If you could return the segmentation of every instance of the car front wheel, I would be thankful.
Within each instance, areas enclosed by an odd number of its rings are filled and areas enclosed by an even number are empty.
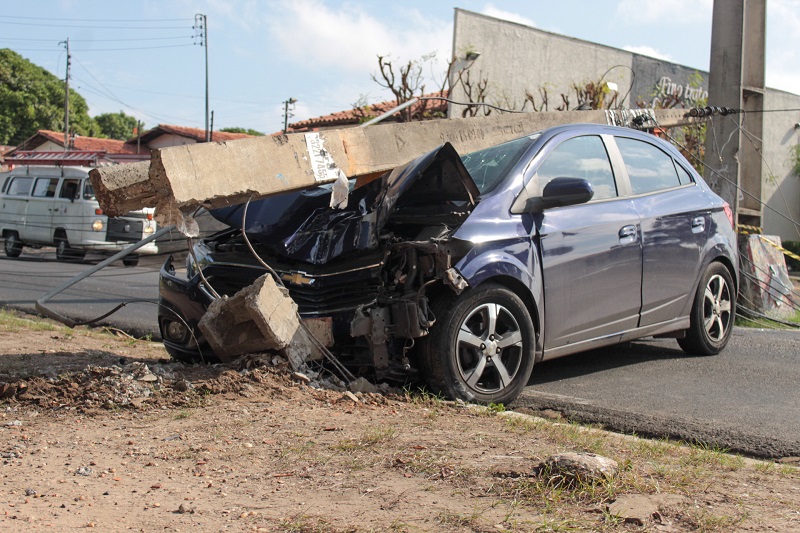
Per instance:
[[[423,346],[422,361],[423,370],[432,389],[448,398],[483,403],[509,403],[519,395],[530,377],[534,361],[535,332],[529,312],[520,298],[507,288],[492,283],[469,290],[454,298],[443,298],[433,303],[437,320]]]
[[[680,347],[687,353],[706,355],[714,355],[723,350],[729,340],[734,323],[736,294],[731,275],[727,268],[720,263],[714,262],[708,266],[701,280],[696,293],[690,317],[690,327],[685,338],[678,339]]]

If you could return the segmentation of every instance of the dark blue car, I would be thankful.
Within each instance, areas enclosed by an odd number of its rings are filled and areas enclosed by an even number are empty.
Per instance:
[[[317,320],[334,340],[332,351],[351,369],[377,379],[403,376],[416,368],[435,392],[469,401],[508,403],[526,386],[535,362],[647,336],[674,336],[683,350],[697,354],[717,354],[728,342],[734,321],[738,277],[735,233],[730,207],[710,189],[676,149],[653,135],[631,129],[596,125],[568,125],[554,128],[460,157],[449,143],[372,181],[352,182],[346,209],[331,209],[329,186],[284,194],[250,203],[245,222],[241,205],[212,212],[231,228],[197,244],[187,267],[188,277],[177,276],[170,260],[162,270],[159,323],[167,350],[178,359],[214,358],[196,325],[216,293],[232,295],[266,272],[242,238],[242,226],[259,257],[279,274],[304,319]]]

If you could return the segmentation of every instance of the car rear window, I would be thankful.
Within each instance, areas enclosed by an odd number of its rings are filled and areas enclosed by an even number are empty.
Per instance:
[[[497,186],[519,160],[522,155],[534,140],[530,137],[524,137],[482,150],[463,155],[461,158],[481,194],[488,192]]]

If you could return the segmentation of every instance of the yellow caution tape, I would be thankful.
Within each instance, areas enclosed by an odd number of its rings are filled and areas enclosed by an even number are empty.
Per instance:
[[[745,225],[741,224],[737,224],[737,232],[745,234],[762,234],[762,228],[760,227]]]
[[[774,242],[767,238],[759,234],[760,239],[769,244],[775,248],[779,250],[785,255],[794,259],[800,261],[800,256],[778,245]]]

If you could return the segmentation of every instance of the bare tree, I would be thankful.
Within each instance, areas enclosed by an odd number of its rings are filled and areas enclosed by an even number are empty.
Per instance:
[[[374,74],[370,77],[382,87],[390,90],[395,97],[396,105],[400,106],[415,97],[422,96],[425,92],[425,86],[423,72],[423,64],[433,59],[434,53],[417,60],[410,60],[404,65],[400,66],[397,73],[391,60],[384,56],[378,56],[378,63],[380,71],[380,77]],[[430,100],[422,100],[417,104],[406,108],[399,112],[399,122],[408,122],[416,117],[420,119],[426,116]]]

